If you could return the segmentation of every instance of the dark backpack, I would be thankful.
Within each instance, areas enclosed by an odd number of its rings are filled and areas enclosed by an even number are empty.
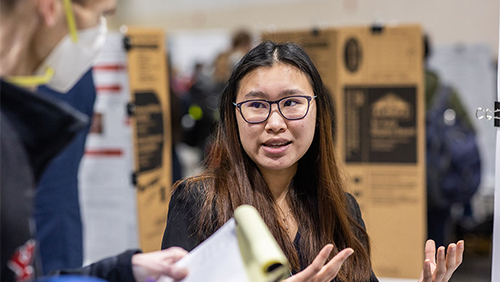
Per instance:
[[[477,190],[479,186],[481,174],[481,168],[480,157],[475,132],[471,127],[464,123],[463,118],[455,113],[454,119],[445,120],[445,112],[451,108],[451,102],[452,92],[450,88],[445,86],[440,86],[432,104],[427,111],[426,115],[427,167],[427,187],[429,208],[448,208],[455,203],[468,203],[473,195]],[[448,111],[448,116],[453,117],[453,112]]]

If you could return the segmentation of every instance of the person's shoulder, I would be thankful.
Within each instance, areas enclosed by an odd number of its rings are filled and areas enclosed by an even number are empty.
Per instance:
[[[348,192],[345,192],[346,203],[348,210],[351,215],[352,216],[356,218],[361,217],[361,213],[359,205],[356,199],[353,195]]]
[[[202,206],[206,198],[205,193],[205,182],[207,181],[202,178],[194,176],[196,177],[191,177],[177,181],[172,188],[171,196],[169,202],[169,216],[172,216],[174,214],[178,214],[189,215],[189,217],[194,217],[199,211]]]
[[[195,199],[204,194],[205,194],[206,190],[211,188],[213,182],[211,177],[206,175],[196,175],[198,176],[193,176],[177,181],[174,185],[172,189],[172,196],[184,198],[193,198]]]
[[[353,226],[357,226],[355,228],[356,235],[357,237],[362,239],[364,245],[367,245],[366,232],[366,227],[362,217],[362,215],[360,207],[355,197],[351,194],[347,192],[345,193],[346,199],[346,203],[348,212],[353,222],[358,223]]]
[[[344,193],[346,200],[348,206],[358,206],[357,200],[356,199],[352,194],[348,192],[344,192]]]

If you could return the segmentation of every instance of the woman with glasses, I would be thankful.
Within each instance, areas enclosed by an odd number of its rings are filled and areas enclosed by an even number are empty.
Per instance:
[[[356,199],[346,192],[336,157],[333,136],[333,105],[330,97],[326,92],[318,72],[305,52],[297,45],[289,43],[280,45],[265,41],[245,55],[236,66],[222,95],[220,108],[221,120],[218,128],[216,141],[207,162],[208,169],[202,174],[177,183],[172,194],[162,248],[179,246],[189,251],[205,240],[233,216],[233,211],[242,204],[250,204],[257,209],[290,262],[294,274],[289,281],[378,281],[371,269],[369,240]],[[440,248],[435,261],[435,248],[430,241],[426,247],[426,260],[421,281],[447,281],[461,261],[464,243],[450,244],[448,257],[444,257],[444,248]]]

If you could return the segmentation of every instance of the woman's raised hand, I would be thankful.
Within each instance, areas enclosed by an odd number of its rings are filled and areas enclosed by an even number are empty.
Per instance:
[[[436,253],[436,248],[434,240],[427,240],[425,247],[425,259],[423,269],[420,277],[419,282],[445,282],[449,280],[462,261],[464,249],[464,240],[458,241],[456,244],[452,243],[449,245],[445,256],[445,248],[443,245],[437,249],[437,256]]]
[[[306,268],[302,271],[291,277],[283,281],[286,282],[328,282],[334,279],[339,271],[343,263],[354,251],[353,249],[349,248],[344,249],[336,255],[325,265],[325,263],[330,254],[333,249],[333,244],[329,244],[322,248],[322,249],[312,263]]]

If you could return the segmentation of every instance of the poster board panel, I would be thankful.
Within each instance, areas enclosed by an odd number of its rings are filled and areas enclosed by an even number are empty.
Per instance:
[[[280,42],[296,42],[302,46],[314,62],[335,102],[336,108],[336,144],[339,159],[346,166],[348,190],[358,199],[372,244],[372,260],[374,272],[380,277],[419,278],[424,257],[423,250],[426,234],[425,157],[425,119],[423,77],[423,53],[422,32],[418,25],[387,27],[379,31],[366,27],[348,27],[331,29],[264,34],[262,39]]]
[[[128,69],[131,98],[134,108],[131,120],[133,131],[133,138],[135,162],[135,174],[137,193],[138,222],[140,246],[146,252],[159,250],[166,222],[166,217],[170,195],[171,179],[171,128],[168,89],[168,78],[166,62],[165,39],[164,31],[159,29],[127,28],[125,40],[125,47],[127,51]]]

